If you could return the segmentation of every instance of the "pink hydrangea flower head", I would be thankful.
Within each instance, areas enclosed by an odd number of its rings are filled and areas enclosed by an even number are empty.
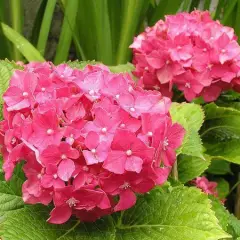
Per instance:
[[[66,223],[73,215],[83,221],[94,221],[102,216],[130,208],[136,203],[137,195],[147,193],[156,186],[164,184],[167,179],[176,158],[175,151],[181,144],[185,130],[178,124],[172,124],[169,112],[171,100],[157,91],[145,90],[135,85],[129,74],[113,74],[105,65],[87,66],[82,70],[72,69],[64,63],[56,67],[51,63],[31,63],[24,66],[24,70],[15,72],[10,81],[10,85],[4,95],[4,119],[0,123],[0,148],[4,159],[3,168],[6,180],[10,179],[17,164],[24,160],[23,170],[26,178],[22,188],[23,200],[29,204],[55,205],[47,222],[55,224]],[[174,56],[187,64],[189,57],[176,48]],[[155,64],[153,59],[148,59],[150,67]],[[182,44],[189,40],[182,38]]]
[[[234,80],[238,77],[239,69],[238,65],[240,53],[240,47],[233,29],[222,25],[217,21],[212,20],[209,11],[203,12],[196,10],[190,13],[179,13],[175,15],[166,16],[165,21],[160,20],[152,27],[146,28],[145,32],[136,37],[132,45],[129,47],[133,49],[134,56],[133,61],[136,68],[133,73],[140,78],[139,84],[148,89],[157,89],[164,95],[170,97],[173,95],[173,86],[175,86],[184,93],[186,100],[191,101],[195,98],[202,97],[207,102],[213,101],[217,99],[221,92],[232,88],[238,91],[238,87],[239,82]],[[221,84],[224,83],[224,88]]]

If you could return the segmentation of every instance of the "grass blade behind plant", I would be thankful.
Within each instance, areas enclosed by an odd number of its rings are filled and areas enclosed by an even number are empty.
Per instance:
[[[235,32],[238,37],[238,43],[240,40],[240,24],[239,26],[240,22],[240,0],[238,0],[237,3],[237,10],[236,14],[235,27],[234,25]]]
[[[188,12],[190,8],[192,0],[184,0],[183,3],[181,10],[182,11],[184,12]]]
[[[142,9],[145,0],[123,0],[122,15],[122,22],[121,27],[120,40],[118,49],[117,54],[117,64],[121,64],[125,63],[129,60],[131,52],[129,48],[129,46],[132,42],[138,26],[139,24],[139,19]]]
[[[17,32],[22,33],[23,23],[23,16],[22,1],[16,0],[10,0],[10,15],[12,28]],[[17,48],[14,45],[13,52],[14,58],[15,60],[19,60],[21,59],[21,55]]]
[[[31,43],[35,46],[37,46],[38,38],[39,38],[39,34],[42,22],[42,21],[45,11],[48,0],[42,0],[38,9],[36,16],[34,20],[34,22],[30,39]]]
[[[1,44],[0,55],[0,59],[4,59],[6,58],[10,59],[12,58],[10,49],[10,43],[4,35],[3,32],[1,25],[0,26],[0,40]],[[4,22],[6,16],[5,15],[5,3],[4,1],[0,1],[0,21]]]
[[[75,26],[77,13],[78,11],[78,6],[79,0],[72,0],[66,2],[66,5],[64,13],[64,17],[60,36],[59,42],[57,47],[56,54],[54,61],[55,64],[58,64],[67,60],[72,40],[73,33]]]
[[[5,36],[8,40],[10,40],[23,56],[29,61],[43,61],[45,60],[36,48],[27,40],[20,34],[13,29],[7,25],[3,23],[1,23],[2,29]]]
[[[205,0],[204,3],[204,10],[210,10],[211,2],[211,0]]]
[[[231,1],[227,3],[224,7],[224,14],[221,22],[223,23],[221,24],[226,24],[226,23],[229,19],[233,13],[238,0],[231,0]]]
[[[108,0],[108,7],[110,24],[111,30],[112,48],[113,56],[116,56],[117,50],[119,44],[121,25],[121,14],[120,14],[122,10],[122,0],[115,1],[111,0]],[[115,65],[116,63],[116,58],[113,57],[112,61],[113,59],[112,65]]]
[[[96,36],[97,46],[97,59],[95,60],[101,61],[105,64],[112,65],[110,64],[113,64],[112,58],[113,60],[112,40],[110,23],[108,7],[108,2],[107,0],[103,0],[99,1],[93,0],[95,25]]]
[[[219,0],[216,8],[215,14],[212,14],[212,16],[215,20],[219,20],[222,14],[222,12],[224,8],[225,0]]]
[[[157,6],[152,17],[150,21],[150,25],[154,25],[159,19],[164,19],[164,16],[170,14],[175,14],[179,9],[182,4],[182,0],[161,0]]]
[[[200,1],[201,0],[192,0],[189,11],[191,12],[192,11],[195,9],[197,9],[199,5]]]
[[[47,43],[49,33],[53,16],[53,15],[57,0],[50,0],[52,1],[47,1],[47,3],[43,17],[40,30],[39,35],[37,46],[37,48],[42,55],[44,56]]]

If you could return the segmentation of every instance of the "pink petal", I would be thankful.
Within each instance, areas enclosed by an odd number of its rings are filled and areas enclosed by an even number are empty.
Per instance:
[[[83,155],[85,159],[87,165],[97,164],[98,162],[98,160],[91,151],[85,150],[83,150]]]
[[[62,206],[56,207],[52,210],[50,214],[50,218],[47,220],[49,223],[56,224],[62,224],[68,221],[70,218],[72,214],[72,210],[68,205],[64,205]]]
[[[118,174],[123,174],[125,171],[125,164],[127,156],[125,152],[119,151],[111,151],[108,156],[108,157],[105,161],[103,165],[103,169],[104,168],[111,172]]]
[[[120,199],[118,203],[115,207],[114,210],[115,212],[129,209],[130,208],[135,205],[136,201],[136,196],[134,192],[130,189],[127,189],[123,191],[120,194]]]
[[[143,160],[140,158],[136,156],[130,156],[129,158],[128,156],[125,164],[125,170],[135,172],[140,173],[142,169]]]
[[[73,173],[75,170],[75,165],[73,161],[69,159],[68,159],[61,161],[61,162],[58,167],[58,174],[59,178],[63,180],[63,181],[67,181],[71,178]]]

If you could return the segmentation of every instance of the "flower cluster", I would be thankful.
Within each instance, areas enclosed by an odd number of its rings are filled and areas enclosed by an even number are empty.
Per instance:
[[[217,182],[209,181],[206,177],[202,176],[204,177],[197,177],[194,181],[193,179],[192,183],[197,186],[196,187],[200,189],[205,193],[209,195],[213,195],[214,197],[218,197],[218,192],[216,188],[217,188]]]
[[[93,221],[101,216],[132,207],[136,201],[136,195],[150,191],[154,186],[163,184],[166,180],[176,157],[175,150],[181,145],[185,131],[180,124],[172,123],[169,113],[170,99],[162,96],[159,92],[144,90],[137,86],[136,87],[129,74],[113,74],[104,65],[86,66],[84,70],[73,69],[64,64],[57,66],[47,63],[31,63],[25,66],[23,71],[19,70],[15,71],[10,81],[10,86],[4,94],[4,120],[0,122],[0,138],[1,150],[4,160],[3,168],[6,180],[10,179],[17,164],[21,161],[25,161],[23,169],[26,179],[22,189],[24,202],[31,204],[41,203],[48,206],[53,200],[54,208],[48,221],[57,224],[61,224],[65,222],[73,215],[84,221]]]
[[[134,52],[134,56],[133,63],[137,66],[134,74],[140,78],[140,83],[147,89],[158,89],[163,95],[171,97],[173,93],[172,91],[174,86],[184,93],[185,98],[189,101],[201,96],[207,102],[216,100],[221,92],[232,88],[239,91],[240,89],[240,47],[236,40],[237,39],[232,28],[221,25],[219,21],[213,21],[210,16],[209,12],[194,11],[190,13],[180,13],[176,15],[166,16],[165,21],[160,20],[152,27],[148,27],[145,31],[135,38],[134,43],[130,46]]]

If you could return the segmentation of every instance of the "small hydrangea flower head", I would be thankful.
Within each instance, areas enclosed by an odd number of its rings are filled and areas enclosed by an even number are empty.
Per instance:
[[[114,74],[104,65],[86,66],[84,70],[72,69],[64,63],[56,67],[51,63],[31,63],[24,66],[24,71],[17,70],[11,78],[9,87],[4,94],[4,119],[0,123],[0,138],[1,152],[4,159],[3,168],[6,180],[10,179],[17,164],[24,160],[23,172],[27,178],[22,188],[23,200],[29,204],[55,205],[47,222],[55,224],[62,224],[69,220],[74,215],[82,221],[94,221],[102,216],[131,208],[136,202],[138,194],[143,194],[166,181],[176,158],[175,150],[181,145],[185,132],[182,126],[176,123],[172,123],[169,110],[172,101],[157,91],[144,90],[135,85],[129,74]],[[176,50],[174,56],[179,59],[189,59],[180,51]]]
[[[165,17],[165,21],[159,20],[153,27],[149,27],[142,33],[135,38],[133,44],[129,47],[133,49],[134,56],[133,61],[136,68],[134,74],[140,79],[138,83],[147,89],[155,89],[160,91],[163,95],[172,97],[173,93],[173,87],[177,87],[184,95],[187,101],[191,101],[198,97],[202,97],[206,102],[215,101],[222,92],[232,88],[239,91],[240,49],[236,36],[232,28],[221,25],[219,21],[212,20],[208,11],[202,12],[197,10],[190,13],[179,13],[175,15],[170,15]]]

